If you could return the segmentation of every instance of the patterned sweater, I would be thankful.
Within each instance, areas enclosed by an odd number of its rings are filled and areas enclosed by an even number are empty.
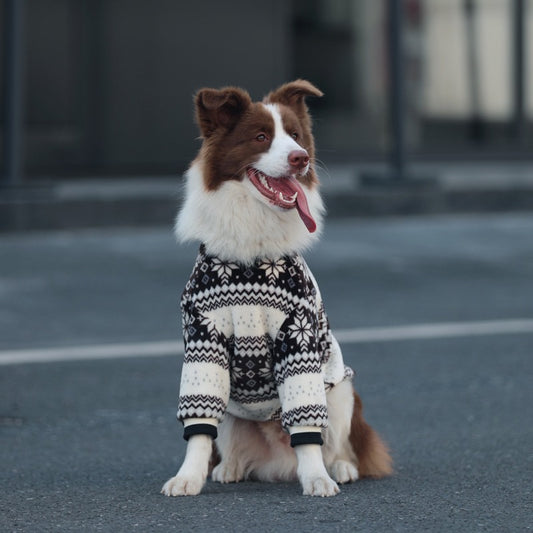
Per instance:
[[[222,261],[216,257],[207,255],[202,245],[193,271],[184,291],[181,302],[185,348],[177,419],[206,418],[222,419],[226,411],[240,418],[262,421],[280,419],[284,428],[299,426],[327,427],[326,390],[354,374],[344,365],[339,347],[331,333],[317,284],[301,255],[286,256],[276,261],[258,260],[251,266]]]

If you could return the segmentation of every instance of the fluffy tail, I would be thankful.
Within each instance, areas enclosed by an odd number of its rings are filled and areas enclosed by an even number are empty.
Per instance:
[[[392,463],[392,459],[389,453],[387,446],[380,437],[364,419],[362,412],[362,403],[358,394],[354,390],[354,407],[351,424],[351,429],[349,438],[353,449],[357,455],[359,463],[358,468],[360,478],[365,477],[380,478],[389,475],[393,472]]]

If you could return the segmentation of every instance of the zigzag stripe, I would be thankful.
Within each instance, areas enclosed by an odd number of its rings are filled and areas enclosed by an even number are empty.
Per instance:
[[[309,363],[298,368],[286,369],[283,374],[283,375],[278,377],[278,383],[281,384],[289,378],[299,376],[306,374],[310,374],[314,375],[321,374],[321,366],[319,362],[312,362],[314,363]]]
[[[240,336],[238,337],[232,336],[232,342],[241,349],[253,349],[264,348],[265,344],[268,345],[274,344],[269,334],[265,334],[261,336]]]
[[[255,394],[249,391],[232,391],[231,395],[231,399],[242,404],[252,404],[272,400],[278,398],[277,390],[271,390],[269,394],[266,393],[262,394]]]
[[[259,401],[264,401],[279,397],[277,387],[274,382],[265,385],[255,390],[252,390],[248,388],[236,387],[231,389],[230,397],[234,400],[243,403],[253,403]]]
[[[210,342],[210,346],[205,346],[200,343],[187,343],[184,358],[184,363],[211,363],[216,364],[226,370],[229,369],[229,363],[226,351],[220,346]]]
[[[214,364],[220,366],[223,370],[228,370],[229,368],[227,357],[221,354],[216,354],[212,352],[198,352],[191,350],[187,350],[184,360],[184,362],[188,364],[193,363],[207,363]]]
[[[287,303],[287,300],[282,298],[283,297],[276,298],[266,295],[246,295],[237,293],[235,294],[230,294],[220,295],[211,299],[207,298],[203,301],[200,299],[196,299],[195,302],[199,310],[203,312],[207,312],[224,307],[228,307],[240,305],[247,305],[260,306],[268,308],[274,308],[280,310],[286,315],[290,314],[291,308]]]
[[[232,337],[230,341],[233,345],[234,354],[243,356],[250,359],[257,358],[265,359],[266,358],[271,359],[271,355],[273,347],[273,342],[268,334],[261,337]]]
[[[276,363],[274,369],[275,377],[279,384],[283,383],[286,379],[305,374],[321,374],[322,370],[322,365],[320,360],[315,353],[306,356],[306,354],[296,354],[296,356],[291,356],[291,360],[284,359]]]
[[[277,308],[288,314],[293,309],[297,307],[303,307],[314,310],[310,302],[278,286],[267,286],[257,283],[240,284],[230,284],[218,286],[196,293],[194,298],[196,307],[202,312],[209,311],[222,307],[237,305],[257,305],[265,307],[272,307]]]
[[[325,405],[319,404],[313,404],[292,409],[282,414],[281,420],[284,427],[291,426],[306,425],[322,427],[327,427],[328,421],[327,409]]]
[[[221,418],[226,410],[226,405],[222,399],[215,396],[203,395],[184,395],[179,397],[177,417],[181,420],[188,418]]]

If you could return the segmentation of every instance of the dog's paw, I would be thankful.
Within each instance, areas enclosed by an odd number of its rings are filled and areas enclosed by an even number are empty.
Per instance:
[[[330,469],[331,474],[333,479],[338,483],[342,484],[351,482],[355,481],[359,478],[359,474],[356,466],[349,462],[344,460],[336,460],[332,465]]]
[[[241,481],[244,477],[243,473],[237,464],[233,462],[225,461],[221,461],[213,470],[211,476],[212,480],[217,482],[224,483],[232,483]]]
[[[202,476],[190,476],[176,475],[168,480],[164,485],[161,491],[161,493],[167,496],[188,496],[197,495],[201,492],[204,482]]]
[[[328,476],[319,476],[300,480],[303,488],[303,495],[326,497],[333,496],[339,493],[340,491],[336,483]]]

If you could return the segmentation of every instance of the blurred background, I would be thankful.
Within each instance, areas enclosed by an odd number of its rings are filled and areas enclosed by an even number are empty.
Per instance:
[[[309,101],[314,120],[323,190],[329,212],[339,216],[533,209],[533,160],[531,153],[533,126],[533,0],[301,0],[235,1],[197,0],[193,2],[122,0],[0,0],[1,114],[0,231],[150,224],[171,225],[180,195],[180,177],[200,146],[191,100],[199,87],[244,86],[256,100],[283,82],[300,77],[308,79],[324,91],[326,97]]]
[[[193,92],[201,86],[241,85],[258,99],[276,85],[300,76],[309,79],[324,91],[326,98],[312,102],[320,159],[326,163],[387,160],[394,141],[394,126],[391,117],[391,70],[389,1],[383,0],[271,0],[260,2],[246,0],[177,2],[170,0],[4,0],[0,2],[2,37],[2,150],[3,184],[28,180],[113,176],[181,174],[198,148],[191,105]],[[405,149],[413,161],[466,160],[522,160],[530,157],[533,110],[533,0],[399,0],[402,29],[402,112]],[[8,170],[6,158],[18,158]],[[15,104],[17,116],[9,118]]]

